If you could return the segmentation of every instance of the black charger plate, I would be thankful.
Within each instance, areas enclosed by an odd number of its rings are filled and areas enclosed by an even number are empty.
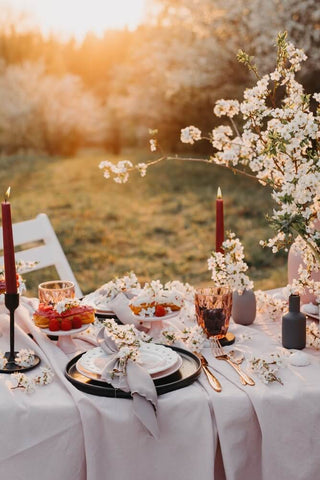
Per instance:
[[[168,376],[154,381],[158,395],[179,389],[189,385],[197,379],[201,372],[201,363],[198,357],[194,354],[186,350],[176,347],[170,347],[178,353],[182,359],[182,365],[178,371]],[[105,382],[90,379],[81,374],[76,368],[76,363],[83,354],[83,352],[69,361],[66,367],[65,376],[76,388],[82,391],[93,395],[118,398],[131,398],[130,393],[117,389]]]

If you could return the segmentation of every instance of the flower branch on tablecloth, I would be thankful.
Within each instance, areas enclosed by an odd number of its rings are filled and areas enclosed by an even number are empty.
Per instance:
[[[49,384],[52,382],[54,375],[53,371],[48,367],[40,367],[40,374],[36,376],[32,377],[28,377],[26,374],[18,372],[11,374],[10,379],[12,381],[6,382],[11,390],[19,389],[23,390],[27,393],[32,393],[35,391],[35,387],[40,386],[44,386]]]
[[[279,367],[283,366],[283,358],[277,353],[271,354],[260,358],[256,357],[252,358],[249,362],[249,366],[253,373],[257,375],[262,382],[266,384],[277,382],[283,385],[282,379],[278,376]]]
[[[35,353],[33,350],[25,349],[21,349],[17,354],[15,360],[16,363],[22,366],[26,366],[24,367],[30,366],[34,364],[34,357]]]

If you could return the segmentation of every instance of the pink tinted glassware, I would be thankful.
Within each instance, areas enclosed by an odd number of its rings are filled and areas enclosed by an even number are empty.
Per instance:
[[[197,321],[198,323],[203,329],[208,338],[213,337],[220,339],[224,337],[228,330],[232,307],[232,293],[227,287],[207,287],[196,289],[195,298],[195,305]]]
[[[54,281],[50,281],[42,283],[38,286],[38,294],[40,303],[44,303],[44,304],[53,306],[63,299],[68,298],[75,298],[75,287],[73,282],[60,280],[56,280]]]

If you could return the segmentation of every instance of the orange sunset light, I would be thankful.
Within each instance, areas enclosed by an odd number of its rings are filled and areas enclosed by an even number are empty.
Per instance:
[[[30,17],[35,25],[38,25],[44,34],[52,32],[66,37],[73,36],[81,40],[87,32],[91,31],[100,36],[106,29],[119,29],[126,28],[133,29],[137,27],[144,17],[145,0],[33,0],[0,0],[0,9],[8,6],[12,9],[22,11]]]

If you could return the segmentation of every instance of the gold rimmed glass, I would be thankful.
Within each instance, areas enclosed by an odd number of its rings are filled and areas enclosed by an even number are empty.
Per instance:
[[[226,335],[228,330],[232,307],[232,293],[227,287],[205,287],[196,289],[195,296],[195,305],[197,322],[201,326],[208,338],[214,337],[218,339],[223,339]]]
[[[63,299],[68,298],[75,298],[75,286],[73,282],[69,281],[57,280],[40,283],[38,287],[38,294],[40,303],[53,306]]]

